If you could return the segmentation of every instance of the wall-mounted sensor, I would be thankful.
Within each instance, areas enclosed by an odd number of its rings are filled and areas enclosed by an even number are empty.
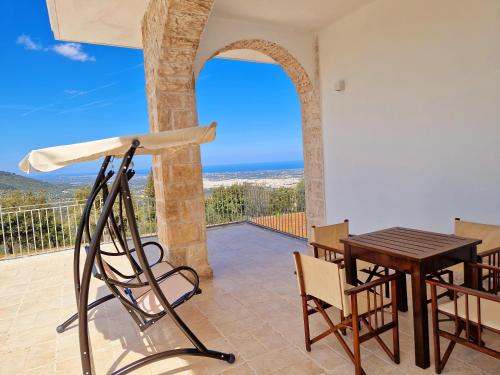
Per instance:
[[[335,83],[335,91],[340,92],[345,91],[346,85],[345,80],[340,80]]]

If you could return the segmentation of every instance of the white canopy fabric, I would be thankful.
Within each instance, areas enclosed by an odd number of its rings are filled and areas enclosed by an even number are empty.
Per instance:
[[[174,152],[183,147],[190,145],[207,143],[215,140],[216,130],[216,123],[212,123],[210,126],[198,127],[144,134],[118,137],[74,144],[51,147],[32,151],[23,158],[19,164],[19,168],[23,171],[27,173],[34,171],[43,172],[50,172],[74,163],[95,160],[105,156],[109,156],[122,157],[131,146],[133,140],[139,140],[140,144],[139,148],[136,150],[136,154],[143,155],[149,154],[156,155]]]

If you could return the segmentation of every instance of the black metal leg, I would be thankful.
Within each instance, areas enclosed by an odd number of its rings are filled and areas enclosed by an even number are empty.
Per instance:
[[[78,313],[75,313],[63,323],[56,328],[57,333],[63,333],[69,325],[76,321],[78,318]],[[97,306],[105,302],[114,298],[116,297],[112,294],[107,295],[107,296],[100,298],[88,305],[87,310],[88,311]]]
[[[160,360],[166,359],[166,358],[184,355],[199,356],[222,360],[230,363],[234,363],[235,359],[234,354],[230,353],[229,354],[211,350],[207,350],[203,351],[196,349],[192,348],[186,348],[184,349],[176,349],[162,352],[147,356],[136,361],[112,373],[112,375],[124,375],[136,370],[144,366]]]

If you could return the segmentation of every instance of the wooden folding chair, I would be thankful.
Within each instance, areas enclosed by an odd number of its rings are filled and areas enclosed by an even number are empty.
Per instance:
[[[500,267],[500,225],[486,224],[467,221],[464,221],[456,217],[454,233],[458,236],[483,240],[482,243],[477,246],[478,262],[496,267]],[[482,283],[482,288],[487,291],[496,293],[499,291],[497,282],[497,289],[493,289],[494,274],[491,270],[484,268],[482,271],[481,279]],[[458,265],[448,268],[447,271],[463,273],[463,264],[458,264]]]
[[[330,334],[334,334],[345,351],[354,364],[356,375],[365,374],[361,366],[361,357],[360,344],[373,337],[392,360],[396,363],[400,362],[396,282],[397,274],[384,277],[356,287],[352,287],[345,282],[345,272],[341,258],[331,262],[294,252],[295,265],[302,302],[306,351],[311,351],[311,345]],[[309,322],[309,316],[318,312],[322,315],[329,327],[327,330],[311,338]],[[339,323],[334,324],[325,309],[325,305],[332,306],[341,310],[341,319]],[[352,329],[353,339],[353,350],[352,352],[339,332],[346,329]],[[381,338],[380,334],[392,329],[393,353]],[[391,284],[391,299],[384,298],[383,286],[386,282]],[[360,323],[368,329],[366,333],[360,335]]]
[[[343,250],[344,246],[339,240],[349,236],[349,220],[346,219],[341,223],[322,226],[312,226],[312,240],[310,244],[313,248],[314,253],[314,257],[330,261],[341,258],[343,258]],[[357,268],[360,273],[368,276],[363,282],[369,282],[375,277],[381,277],[389,275],[388,269],[362,260],[357,260]]]
[[[486,330],[500,335],[500,296],[482,291],[451,284],[443,283],[431,279],[426,281],[431,289],[432,313],[434,344],[435,371],[439,374],[444,368],[454,348],[457,343],[495,358],[500,360],[500,352],[491,347],[488,347],[485,341],[483,332]],[[500,275],[500,268],[477,263],[472,266],[479,272],[486,270],[494,275],[493,280],[493,287],[498,291],[498,282]],[[453,301],[437,305],[437,287],[444,288],[453,294]],[[439,313],[444,315],[454,323],[454,332],[450,332],[440,327]],[[440,337],[442,337],[450,341],[442,357],[441,355]]]

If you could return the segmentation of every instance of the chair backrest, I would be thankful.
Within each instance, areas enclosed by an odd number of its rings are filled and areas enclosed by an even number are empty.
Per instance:
[[[312,242],[313,242],[337,249],[342,253],[344,247],[340,240],[340,239],[347,238],[349,234],[349,224],[348,219],[341,223],[322,226],[312,226]]]
[[[455,235],[468,238],[479,239],[483,242],[477,246],[477,251],[479,255],[484,252],[492,249],[500,247],[500,225],[486,224],[464,221],[459,219],[455,219]]]
[[[344,311],[349,307],[347,296],[344,293],[346,287],[345,274],[344,269],[337,264],[296,252],[294,252],[294,256],[297,275],[301,295],[308,295],[319,299],[335,307]]]

